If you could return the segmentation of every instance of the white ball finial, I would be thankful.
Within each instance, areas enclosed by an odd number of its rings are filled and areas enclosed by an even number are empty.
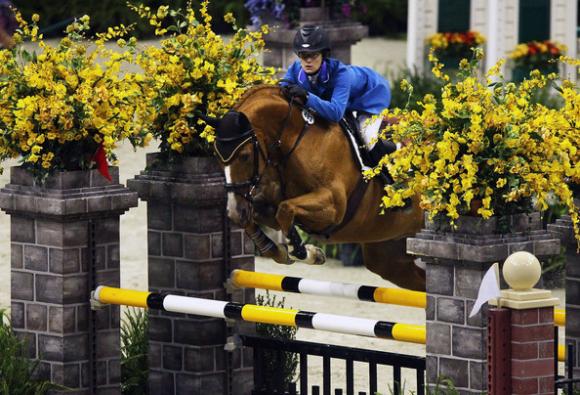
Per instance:
[[[505,280],[510,287],[512,289],[516,291],[527,291],[532,289],[534,285],[536,285],[540,278],[541,274],[541,266],[539,260],[531,253],[524,251],[520,251],[512,254],[505,260],[502,271]]]

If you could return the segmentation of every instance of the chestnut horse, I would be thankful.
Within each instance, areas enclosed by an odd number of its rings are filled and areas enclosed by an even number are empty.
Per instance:
[[[339,124],[316,119],[295,102],[286,100],[278,86],[264,85],[248,90],[231,111],[219,120],[207,120],[217,128],[215,149],[225,167],[228,195],[228,215],[232,220],[245,229],[263,255],[285,264],[301,261],[312,264],[324,264],[325,256],[320,249],[311,245],[303,245],[295,229],[295,225],[326,243],[362,243],[365,267],[403,288],[425,290],[425,272],[414,264],[414,258],[406,253],[406,238],[418,232],[423,224],[423,215],[416,198],[406,209],[386,210],[382,216],[380,204],[384,185],[378,180],[364,181],[347,139]],[[266,226],[281,231],[290,241],[289,245],[275,244],[259,227]]]

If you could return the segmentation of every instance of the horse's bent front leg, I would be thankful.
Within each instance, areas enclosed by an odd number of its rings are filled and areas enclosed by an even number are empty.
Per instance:
[[[291,264],[295,262],[289,257],[287,246],[277,244],[268,237],[257,224],[253,223],[244,228],[246,233],[251,239],[262,256],[272,259],[278,263],[287,264]]]
[[[309,264],[323,264],[327,258],[323,250],[310,244],[304,245],[294,226],[295,221],[305,225],[310,229],[321,230],[337,223],[337,211],[332,193],[329,189],[324,188],[295,198],[283,201],[280,204],[276,215],[276,219],[283,233],[289,238],[290,242],[289,250],[290,258]]]
[[[321,230],[337,223],[337,212],[336,203],[332,193],[328,188],[321,188],[313,192],[290,199],[282,201],[279,205],[276,215],[276,219],[283,233],[288,236],[291,228],[297,219],[299,223],[303,224],[310,229]]]

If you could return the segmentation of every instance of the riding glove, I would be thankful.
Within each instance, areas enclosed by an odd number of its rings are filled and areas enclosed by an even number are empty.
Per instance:
[[[282,92],[289,100],[293,99],[301,102],[301,104],[305,104],[307,100],[308,91],[301,86],[296,84],[290,84],[282,88]]]

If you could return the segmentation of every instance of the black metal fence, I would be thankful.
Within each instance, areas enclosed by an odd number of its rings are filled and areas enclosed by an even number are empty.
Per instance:
[[[574,390],[579,388],[580,378],[574,378],[575,354],[575,347],[573,343],[566,344],[566,359],[565,363],[566,371],[566,376],[560,376],[558,373],[558,327],[555,327],[555,370],[556,374],[555,381],[555,392],[557,393],[559,389],[563,389],[566,394],[571,395],[575,393]]]
[[[313,386],[309,393],[308,378],[308,356],[319,356],[323,358],[323,376],[322,395],[354,395],[354,362],[368,363],[369,379],[369,395],[373,395],[378,392],[377,366],[380,365],[393,367],[392,387],[383,389],[381,393],[398,395],[402,394],[401,369],[414,369],[416,373],[417,387],[416,394],[424,395],[425,367],[425,358],[386,352],[293,340],[282,340],[252,336],[241,336],[244,346],[252,347],[254,351],[254,372],[255,389],[252,395],[318,395],[322,392],[319,386]],[[264,379],[262,375],[264,363],[263,354],[264,350],[276,350],[299,354],[299,392],[293,383],[286,392],[276,394],[270,389],[264,387]],[[332,388],[331,377],[331,359],[344,360],[346,369],[346,388]],[[358,395],[367,395],[365,391],[357,391]]]
[[[320,395],[322,389],[318,386],[312,386],[309,393],[308,378],[308,356],[318,356],[323,358],[323,376],[322,395],[354,395],[354,362],[368,363],[369,377],[369,395],[373,395],[378,392],[377,365],[392,366],[392,388],[386,388],[382,393],[397,395],[402,395],[401,369],[411,369],[416,371],[416,395],[425,395],[425,358],[386,352],[293,340],[283,340],[244,335],[241,338],[243,345],[254,349],[254,375],[255,389],[251,395]],[[296,384],[290,384],[286,392],[275,392],[264,386],[264,361],[263,354],[264,350],[274,350],[299,354],[299,391]],[[575,354],[575,348],[573,344],[566,344],[566,375],[561,377],[558,373],[558,328],[555,326],[555,392],[562,388],[566,394],[572,395],[580,382],[580,378],[574,378]],[[346,389],[338,388],[332,388],[331,377],[331,359],[344,360],[346,369]],[[357,391],[357,395],[367,395],[365,391]]]

